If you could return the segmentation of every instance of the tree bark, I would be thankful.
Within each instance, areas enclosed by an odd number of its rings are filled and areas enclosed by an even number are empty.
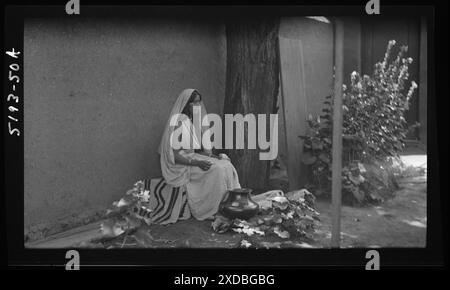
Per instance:
[[[270,129],[270,119],[268,114],[276,113],[277,98],[279,87],[279,66],[278,37],[279,19],[249,19],[235,21],[226,25],[227,49],[226,93],[223,114],[239,114],[245,115],[249,113],[255,114],[266,114],[266,128]],[[267,188],[270,174],[270,161],[259,160],[259,154],[260,150],[256,149],[227,150],[227,152],[236,168],[239,175],[240,182],[243,187],[249,187],[255,189],[262,189]],[[247,148],[247,129],[245,125],[245,148]],[[270,135],[266,133],[267,139]],[[257,136],[256,143],[258,148]]]

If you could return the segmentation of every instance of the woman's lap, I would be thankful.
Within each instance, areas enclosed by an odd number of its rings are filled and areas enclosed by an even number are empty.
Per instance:
[[[237,174],[234,174],[235,170],[230,161],[226,160],[221,160],[198,154],[194,154],[193,158],[197,159],[208,160],[214,163],[209,170],[205,171],[197,167],[192,167],[190,171],[190,181],[187,186],[188,192],[189,202],[192,214],[199,219],[203,219],[215,214],[221,201],[227,190],[239,187],[239,183],[236,179]]]

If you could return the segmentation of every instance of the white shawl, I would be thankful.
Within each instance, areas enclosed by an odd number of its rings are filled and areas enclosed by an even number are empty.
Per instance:
[[[189,167],[185,165],[177,164],[175,162],[173,150],[171,146],[171,138],[174,131],[175,127],[170,125],[171,117],[177,114],[180,114],[186,105],[195,89],[184,89],[178,97],[172,109],[167,122],[165,126],[161,142],[159,146],[158,152],[160,155],[161,170],[163,176],[167,183],[173,186],[182,186],[189,182]],[[182,126],[187,127],[190,121],[182,118],[182,116],[179,116],[177,122],[182,120]],[[206,110],[202,101],[201,110],[201,116],[206,116]],[[198,140],[201,142],[201,133],[200,135],[200,139],[196,138],[195,130],[191,136],[195,141]],[[202,133],[204,128],[202,126]]]

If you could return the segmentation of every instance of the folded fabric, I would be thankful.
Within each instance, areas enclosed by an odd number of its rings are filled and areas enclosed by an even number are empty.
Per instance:
[[[152,211],[151,218],[153,223],[160,224],[167,224],[174,223],[179,220],[185,220],[190,218],[191,216],[187,198],[187,192],[185,186],[175,187],[167,184],[163,177],[148,179],[144,180],[144,189],[150,191],[149,204],[150,208]]]
[[[279,190],[272,190],[256,195],[252,196],[253,201],[255,201],[259,206],[261,210],[267,209],[272,207],[272,198],[285,196],[284,195],[283,191]]]

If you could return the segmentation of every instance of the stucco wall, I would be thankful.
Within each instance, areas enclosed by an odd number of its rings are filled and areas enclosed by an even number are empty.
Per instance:
[[[73,20],[65,18],[52,20],[32,19],[25,21],[24,36],[24,71],[25,87],[24,98],[25,162],[24,166],[25,182],[25,227],[39,223],[51,223],[59,219],[107,206],[122,195],[136,180],[160,175],[159,161],[157,151],[163,128],[172,105],[178,95],[184,88],[193,87],[200,91],[210,112],[221,113],[224,95],[226,54],[224,26],[219,23],[198,23],[181,21],[139,20]]]
[[[331,23],[330,24],[311,19],[304,17],[287,17],[281,19],[279,36],[292,39],[298,39],[302,40],[305,77],[307,101],[307,111],[314,116],[322,113],[323,104],[326,96],[332,94],[333,82],[333,55],[334,51],[333,44],[333,27]],[[280,116],[279,121],[279,155],[284,164],[287,164],[286,144],[284,126],[284,120]]]
[[[313,116],[321,113],[326,96],[331,94],[333,87],[333,55],[334,51],[333,44],[333,27],[331,23],[326,23],[304,17],[281,18],[279,35],[286,38],[297,39],[302,40],[305,77],[307,101],[308,99],[307,109]]]

